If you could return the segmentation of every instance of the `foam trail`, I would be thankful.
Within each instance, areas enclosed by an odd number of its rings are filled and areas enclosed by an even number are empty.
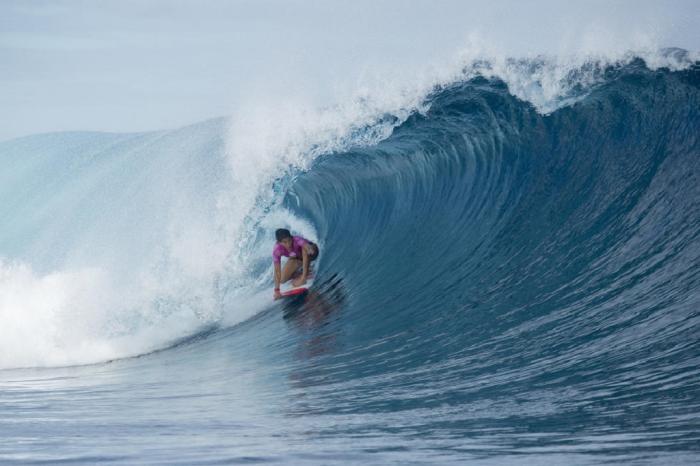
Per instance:
[[[137,326],[137,314],[128,314],[129,320],[117,317],[129,309],[129,299],[118,296],[119,290],[114,288],[106,271],[95,268],[63,271],[40,275],[25,264],[0,262],[0,319],[4,323],[0,328],[0,339],[2,346],[0,353],[0,368],[85,364],[135,355],[156,349],[165,342],[177,337],[182,337],[202,324],[189,313],[182,313],[177,316],[178,320],[170,319],[165,329],[157,325],[167,323],[156,315],[140,316],[148,319],[150,325]]]

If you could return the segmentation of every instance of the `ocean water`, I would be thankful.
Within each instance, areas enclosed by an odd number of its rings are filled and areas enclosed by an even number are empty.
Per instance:
[[[75,133],[41,134],[0,143],[0,460],[2,464],[193,464],[278,463],[297,464],[698,464],[700,451],[700,64],[682,50],[666,50],[655,58],[631,55],[615,61],[592,59],[563,64],[544,59],[469,62],[454,75],[382,103],[365,96],[346,105],[322,109],[290,107],[252,110],[243,117],[220,118],[173,130],[137,134]],[[287,227],[318,242],[321,250],[314,289],[300,299],[272,302],[270,257],[275,227]]]

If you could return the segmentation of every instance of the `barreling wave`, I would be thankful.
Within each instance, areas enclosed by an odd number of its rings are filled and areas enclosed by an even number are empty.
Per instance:
[[[602,81],[574,103],[546,114],[514,96],[503,81],[478,77],[437,88],[428,98],[429,111],[414,114],[378,144],[320,158],[295,183],[285,201],[287,207],[311,220],[325,244],[321,280],[339,276],[343,286],[342,324],[338,324],[336,345],[344,350],[317,363],[306,382],[328,387],[317,394],[318,412],[417,411],[428,407],[440,411],[435,416],[451,428],[515,429],[512,420],[492,415],[499,399],[505,412],[522,418],[522,429],[544,416],[567,416],[567,425],[593,429],[597,423],[625,428],[627,432],[646,432],[651,412],[672,433],[661,444],[689,446],[698,439],[692,424],[700,413],[698,336],[700,327],[700,68],[697,64],[685,70],[649,69],[641,59],[601,70]],[[517,399],[518,410],[507,409]]]
[[[652,60],[635,57],[565,63],[542,60],[473,60],[410,91],[390,89],[374,99],[364,93],[344,105],[321,110],[293,102],[241,109],[233,116],[170,131],[138,134],[65,133],[35,136],[0,143],[0,367],[9,390],[5,400],[18,444],[50,450],[43,438],[75,437],[74,420],[85,418],[84,430],[113,423],[120,428],[114,444],[97,448],[86,461],[171,461],[175,452],[186,462],[276,461],[299,462],[464,462],[465,456],[497,464],[524,459],[573,463],[673,461],[697,463],[700,410],[700,64],[683,51],[671,50]],[[286,226],[321,245],[314,287],[306,296],[282,303],[272,303],[270,252],[275,227]],[[143,445],[156,408],[167,405],[178,416],[158,425],[154,434],[187,446],[153,457],[137,448],[121,457],[124,444]],[[149,353],[146,357],[93,368],[4,371],[9,368],[93,363]],[[179,442],[194,427],[210,433],[214,443]],[[61,449],[43,461],[81,461]],[[52,421],[37,435],[36,412]],[[136,428],[121,429],[132,414]]]
[[[410,374],[418,366],[464,395],[484,382],[478,375],[500,370],[504,378],[489,382],[492,389],[515,390],[518,384],[546,383],[587,371],[609,370],[622,385],[649,377],[658,385],[681,375],[694,356],[691,336],[697,332],[698,276],[698,69],[687,52],[670,50],[651,61],[632,57],[559,64],[548,60],[473,60],[410,91],[389,92],[378,100],[362,94],[348,105],[319,111],[292,104],[269,112],[250,108],[229,119],[219,119],[172,131],[127,135],[84,133],[42,135],[5,142],[0,147],[4,203],[0,280],[0,313],[4,321],[0,367],[87,363],[144,353],[217,326],[229,326],[269,307],[269,247],[274,227],[284,224],[321,242],[320,283],[342,279],[346,312],[355,322],[345,344],[354,349],[364,372]],[[380,364],[367,363],[361,346],[378,341],[398,351]],[[658,356],[659,347],[682,362],[658,376],[665,363]],[[630,379],[630,367],[641,362],[646,369]],[[288,125],[269,124],[282,118]]]

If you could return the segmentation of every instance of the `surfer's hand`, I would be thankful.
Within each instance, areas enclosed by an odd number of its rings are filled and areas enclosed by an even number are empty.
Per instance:
[[[293,286],[300,286],[306,283],[306,277],[303,276],[298,278],[293,281]]]
[[[274,293],[274,300],[277,300],[281,298],[282,297],[280,292],[279,290],[275,290]]]

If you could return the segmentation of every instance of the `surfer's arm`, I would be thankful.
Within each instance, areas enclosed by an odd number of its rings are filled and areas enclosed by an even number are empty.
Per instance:
[[[274,262],[274,296],[276,300],[280,295],[281,272],[281,263],[279,262]]]
[[[281,265],[279,262],[275,262],[274,265],[274,286],[277,291],[280,287],[281,279]]]
[[[304,283],[308,275],[309,263],[309,259],[307,250],[305,245],[302,249],[302,270],[301,283]]]

